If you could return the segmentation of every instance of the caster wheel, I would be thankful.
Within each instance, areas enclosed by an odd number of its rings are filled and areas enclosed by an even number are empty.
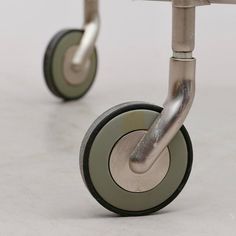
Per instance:
[[[123,216],[136,216],[150,214],[159,210],[166,206],[174,200],[184,187],[187,181],[191,171],[193,156],[191,140],[186,129],[183,126],[149,171],[143,174],[137,174],[131,171],[129,167],[129,159],[130,155],[141,138],[147,131],[162,109],[154,105],[138,103],[127,103],[115,107],[109,110],[99,117],[92,125],[88,131],[82,143],[80,154],[80,165],[82,176],[87,187],[96,200],[103,206],[109,210]]]
[[[50,91],[56,96],[61,98],[65,100],[74,100],[80,98],[87,93],[94,81],[96,75],[97,69],[97,54],[95,49],[90,59],[85,67],[83,71],[77,71],[72,68],[72,59],[80,42],[83,35],[83,31],[79,30],[63,30],[55,35],[49,44],[46,51],[44,59],[44,75],[46,83]]]

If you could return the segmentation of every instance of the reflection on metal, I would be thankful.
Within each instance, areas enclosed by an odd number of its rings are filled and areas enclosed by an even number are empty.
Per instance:
[[[83,70],[74,70],[71,66],[71,62],[75,53],[77,49],[77,46],[72,46],[66,51],[64,61],[63,70],[65,79],[69,84],[74,85],[78,85],[83,83],[86,79],[89,72],[90,67],[91,63],[91,59],[90,58],[88,59],[83,67]]]
[[[189,8],[182,8],[173,6],[173,28],[172,47],[174,52],[174,56],[170,61],[170,70],[169,91],[167,99],[164,105],[164,108],[162,112],[158,117],[150,128],[147,134],[143,137],[134,150],[130,158],[130,169],[136,173],[146,173],[160,156],[160,155],[180,129],[192,105],[195,93],[195,72],[196,60],[190,56],[194,50],[195,18],[195,7]]]
[[[79,71],[84,69],[84,67],[91,56],[98,36],[100,26],[99,7],[98,0],[85,0],[84,5],[85,9],[84,32],[82,39],[75,54],[73,59],[72,64],[73,69]]]
[[[146,131],[135,131],[130,133],[123,137],[117,142],[112,151],[110,158],[110,172],[115,182],[122,188],[130,192],[144,192],[148,191],[152,189],[162,182],[168,172],[170,164],[170,157],[168,149],[166,148],[158,160],[149,171],[143,174],[137,174],[130,170],[129,165],[129,158],[133,150],[142,137],[145,135]]]
[[[162,112],[158,117],[151,127],[148,132],[141,140],[138,144],[131,156],[130,163],[130,168],[136,173],[144,173],[148,171],[152,166],[158,158],[162,152],[168,145],[173,138],[181,127],[192,105],[194,97],[195,91],[195,59],[180,59],[172,58],[170,65],[170,78],[169,93]]]

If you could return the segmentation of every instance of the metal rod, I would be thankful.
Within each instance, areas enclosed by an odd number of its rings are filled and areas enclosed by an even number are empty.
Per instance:
[[[147,172],[155,162],[163,151],[168,145],[181,127],[193,103],[195,92],[195,74],[196,60],[193,58],[182,59],[183,53],[181,53],[181,58],[172,57],[170,61],[170,70],[169,91],[167,99],[164,105],[164,108],[162,112],[155,121],[144,137],[140,141],[131,155],[129,164],[132,171],[139,174]],[[173,4],[173,28],[172,47],[174,51],[174,55],[178,56],[179,52],[184,52],[185,55],[190,56],[194,48],[195,17],[195,7],[187,8],[175,7]]]
[[[84,3],[84,33],[81,41],[76,52],[75,53],[72,63],[73,68],[77,70],[82,70],[87,61],[91,56],[99,33],[100,26],[99,5],[99,1],[97,0],[85,0]]]
[[[195,7],[189,8],[181,8],[173,7],[172,16],[173,14],[172,27],[172,48],[174,52],[191,52],[194,50],[195,44]]]

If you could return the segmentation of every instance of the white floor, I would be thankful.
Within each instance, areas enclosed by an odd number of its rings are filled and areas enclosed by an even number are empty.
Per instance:
[[[41,71],[41,58],[47,42],[56,29],[64,27],[62,18],[59,22],[41,28],[19,31],[15,36],[13,30],[3,35],[4,44],[0,46],[0,112],[0,236],[36,236],[40,235],[59,236],[77,235],[81,236],[98,235],[148,235],[215,236],[219,235],[236,236],[236,112],[235,105],[236,99],[235,62],[232,50],[236,50],[234,43],[236,35],[230,40],[220,33],[217,40],[226,46],[221,48],[210,36],[216,28],[209,28],[209,35],[202,34],[199,27],[198,49],[195,54],[199,57],[197,79],[198,83],[195,103],[186,123],[193,142],[195,160],[191,177],[182,194],[167,208],[154,215],[135,218],[120,218],[102,208],[89,194],[82,182],[78,166],[78,153],[83,136],[91,123],[101,113],[112,106],[127,101],[138,100],[162,104],[166,95],[168,70],[169,42],[160,37],[160,45],[156,46],[158,26],[154,33],[156,37],[144,36],[138,38],[139,31],[137,25],[133,34],[107,44],[111,27],[106,22],[98,44],[100,55],[100,68],[95,85],[86,97],[79,101],[68,103],[63,103],[48,92],[44,83]],[[130,7],[134,3],[116,2],[117,7]],[[138,8],[136,4],[131,25],[138,19]],[[151,8],[145,7],[152,18],[156,13]],[[169,31],[164,33],[165,29],[160,29],[165,37],[170,36]],[[111,36],[112,40],[120,34],[115,32]],[[170,10],[167,6],[161,6],[161,10]],[[116,22],[116,27],[122,28],[122,23]],[[45,11],[45,17],[49,18],[50,12]],[[151,34],[152,29],[144,29]],[[103,4],[104,15],[107,10]],[[235,20],[231,10],[230,17]],[[219,27],[224,30],[219,20]],[[219,52],[223,58],[219,60]],[[124,10],[123,15],[129,15]],[[65,21],[70,22],[69,16]],[[217,17],[213,10],[213,16]],[[205,12],[199,12],[204,16]],[[127,25],[126,31],[130,30]]]

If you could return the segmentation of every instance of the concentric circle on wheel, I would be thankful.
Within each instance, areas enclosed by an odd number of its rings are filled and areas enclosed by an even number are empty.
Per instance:
[[[148,132],[144,130],[138,130],[129,133],[122,137],[114,146],[112,151],[110,155],[110,171],[111,175],[116,183],[122,188],[130,192],[137,192],[137,193],[141,192],[150,191],[159,184],[160,184],[167,174],[170,166],[170,154],[168,148],[164,150],[158,159],[150,169],[150,170],[145,173],[141,174],[136,173],[131,170],[130,165],[130,157],[132,153],[136,146],[144,135]]]

